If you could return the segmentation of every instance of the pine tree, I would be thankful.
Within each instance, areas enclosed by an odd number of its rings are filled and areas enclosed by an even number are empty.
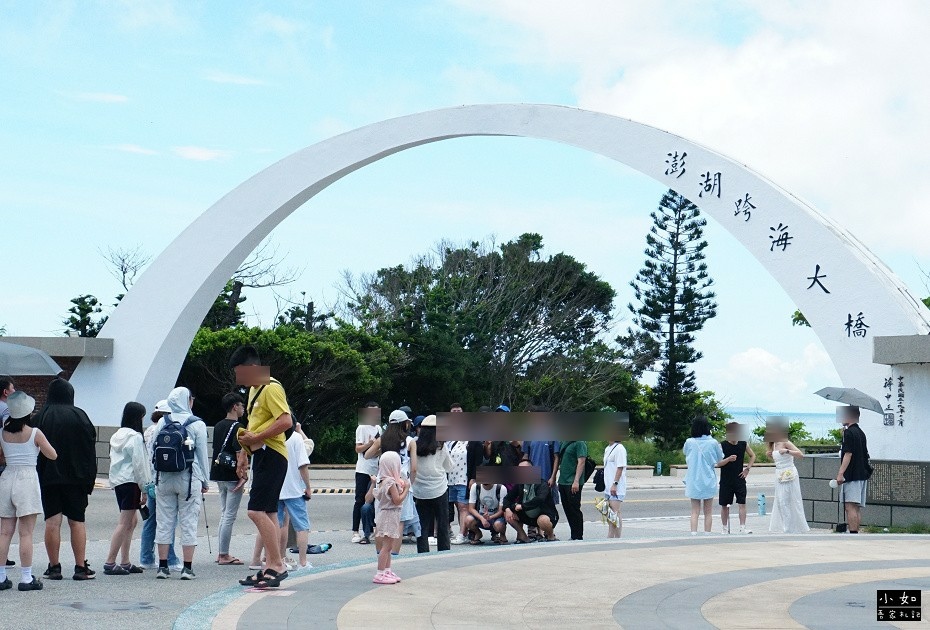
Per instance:
[[[695,204],[670,189],[663,197],[657,210],[651,213],[653,224],[647,237],[646,260],[632,284],[639,307],[629,306],[634,315],[633,321],[641,332],[629,331],[629,337],[642,336],[653,347],[655,360],[661,363],[657,384],[651,393],[657,408],[654,429],[655,437],[666,447],[676,445],[685,436],[696,409],[698,401],[694,372],[688,367],[701,358],[701,353],[693,349],[694,336],[716,312],[715,294],[711,289],[713,281],[708,274],[704,251],[708,247],[702,232],[706,223]]]

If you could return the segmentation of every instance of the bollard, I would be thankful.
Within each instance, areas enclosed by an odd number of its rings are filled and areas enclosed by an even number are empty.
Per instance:
[[[662,474],[662,463],[663,462],[659,461],[656,464],[656,472],[657,476],[661,476]]]
[[[758,516],[766,516],[766,498],[764,494],[758,494]]]

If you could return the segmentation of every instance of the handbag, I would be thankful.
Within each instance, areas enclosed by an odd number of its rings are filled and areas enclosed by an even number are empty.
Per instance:
[[[593,480],[595,492],[604,492],[606,489],[606,483],[604,475],[604,467],[597,469],[594,474]],[[614,451],[618,447],[615,445],[607,454],[605,457],[605,464]]]
[[[237,428],[238,422],[234,422],[231,427],[215,460],[215,464],[221,468],[230,469],[228,470],[236,471],[238,462],[236,455],[225,450],[232,432]]]

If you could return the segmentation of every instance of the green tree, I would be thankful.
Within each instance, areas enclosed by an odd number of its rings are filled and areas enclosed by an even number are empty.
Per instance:
[[[81,337],[96,337],[107,320],[107,316],[102,315],[102,306],[94,295],[85,294],[71,299],[72,306],[68,309],[69,316],[61,322],[66,326],[66,331],[75,332]]]
[[[646,262],[632,283],[638,305],[629,304],[637,328],[650,338],[658,352],[656,358],[661,364],[657,385],[652,391],[657,408],[655,436],[665,446],[676,444],[684,437],[688,426],[699,406],[694,374],[688,367],[702,357],[693,347],[695,333],[702,329],[706,321],[716,315],[715,295],[711,289],[713,281],[708,274],[704,251],[708,244],[703,238],[703,229],[706,224],[695,204],[670,189],[663,197],[657,210],[651,213],[653,224],[647,237]],[[637,332],[630,330],[628,336],[633,337]]]
[[[179,383],[192,388],[205,409],[211,410],[208,421],[219,420],[219,398],[235,388],[233,373],[228,367],[228,360],[235,347],[246,344],[255,345],[271,372],[285,387],[293,415],[303,424],[309,435],[318,441],[324,436],[344,435],[347,425],[353,429],[357,421],[356,410],[366,400],[384,398],[390,390],[393,374],[403,362],[402,352],[383,339],[338,320],[333,326],[309,331],[297,326],[282,325],[270,330],[240,326],[221,330],[199,329],[181,371]],[[327,463],[343,463],[354,457],[351,436],[342,445],[321,444],[317,457],[336,457]]]
[[[200,326],[216,331],[236,327],[244,322],[244,313],[238,306],[248,298],[241,295],[241,285],[238,295],[234,296],[234,283],[231,279],[226,284],[221,292],[217,297]]]
[[[544,257],[542,236],[527,234],[498,246],[473,242],[463,248],[441,243],[434,255],[419,256],[410,266],[387,267],[357,282],[347,279],[348,313],[365,328],[375,331],[403,349],[410,359],[407,369],[396,378],[392,401],[409,403],[416,409],[441,410],[454,399],[471,408],[483,404],[505,403],[516,408],[527,404],[524,379],[557,381],[558,374],[577,369],[577,361],[590,361],[584,350],[599,341],[609,329],[614,292],[610,285],[569,255],[562,253]],[[590,388],[585,397],[592,399]]]

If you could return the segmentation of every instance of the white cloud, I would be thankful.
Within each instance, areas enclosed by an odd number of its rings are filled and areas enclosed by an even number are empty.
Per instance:
[[[875,247],[906,247],[923,254],[930,216],[924,209],[930,190],[925,149],[930,143],[930,83],[930,4],[888,1],[873,11],[871,5],[835,0],[821,3],[759,2],[710,6],[674,2],[620,3],[604,1],[580,5],[553,1],[529,3],[507,0],[493,3],[459,0],[457,4],[487,18],[481,33],[516,62],[575,72],[577,105],[638,120],[693,139],[752,166],[788,190],[810,201]]]
[[[279,15],[268,13],[261,13],[254,18],[254,26],[261,32],[271,33],[282,38],[289,38],[304,30],[304,24],[295,20],[291,20]]]
[[[129,101],[128,97],[122,94],[102,92],[58,92],[63,96],[76,101],[116,104],[125,103]]]
[[[250,86],[266,85],[266,82],[260,79],[246,76],[222,72],[211,72],[204,76],[206,80],[217,83]]]
[[[773,411],[783,411],[787,409],[809,408],[815,401],[811,394],[818,388],[836,384],[835,370],[828,355],[819,344],[809,343],[797,359],[785,360],[765,349],[758,347],[752,347],[731,356],[723,370],[706,370],[701,373],[702,386],[714,390],[719,397],[737,406],[758,407]]]
[[[233,154],[231,152],[224,150],[193,146],[178,146],[171,149],[175,154],[184,159],[196,161],[209,161],[228,158]]]
[[[130,143],[131,144],[121,144],[112,146],[111,148],[118,151],[143,155],[157,155],[158,151]]]
[[[178,2],[174,0],[120,0],[111,4],[115,21],[122,29],[133,30],[155,27],[177,30],[190,26],[190,21],[182,12]]]

